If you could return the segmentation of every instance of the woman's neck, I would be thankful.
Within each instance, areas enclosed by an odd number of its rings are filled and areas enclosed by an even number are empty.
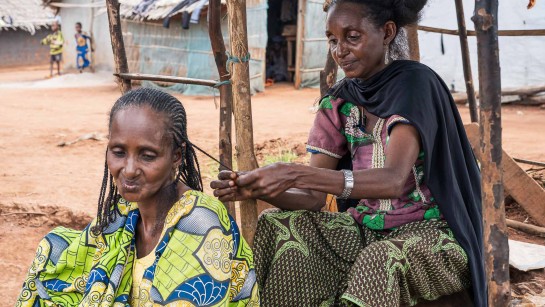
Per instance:
[[[165,187],[160,191],[158,193],[154,200],[143,203],[139,203],[140,219],[140,230],[147,234],[155,235],[160,233],[162,230],[166,216],[172,207],[184,192],[185,193],[189,188],[183,184],[180,183],[173,187],[170,185]]]

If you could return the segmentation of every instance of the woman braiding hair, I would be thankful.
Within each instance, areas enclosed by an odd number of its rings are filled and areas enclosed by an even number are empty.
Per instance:
[[[127,93],[116,101],[110,112],[108,141],[103,181],[99,196],[97,218],[82,231],[59,227],[54,229],[41,241],[17,302],[17,306],[173,306],[259,306],[259,298],[252,252],[240,232],[236,223],[220,201],[202,192],[202,182],[194,145],[188,140],[186,114],[181,102],[169,94],[154,89],[140,88]]]
[[[452,295],[459,299],[469,292],[475,306],[488,306],[483,262],[481,198],[479,170],[457,109],[448,88],[438,75],[425,65],[405,59],[402,28],[417,22],[426,0],[332,0],[326,7],[327,16],[325,31],[332,57],[346,75],[320,101],[314,124],[310,131],[306,150],[311,153],[310,166],[288,163],[279,163],[247,172],[221,172],[217,181],[211,183],[215,196],[224,201],[259,198],[284,211],[263,213],[259,220],[255,238],[256,270],[263,306],[410,306]],[[338,213],[320,211],[326,204],[327,195],[337,195]],[[472,304],[464,300],[456,302],[462,307]]]

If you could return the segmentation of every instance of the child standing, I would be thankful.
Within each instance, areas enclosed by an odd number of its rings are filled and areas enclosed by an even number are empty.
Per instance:
[[[49,45],[50,49],[50,77],[53,77],[53,64],[56,63],[57,65],[57,74],[61,76],[60,67],[60,63],[62,60],[62,56],[64,41],[63,35],[60,29],[60,27],[57,21],[54,21],[51,27],[53,33],[50,34],[40,42],[44,45]]]
[[[91,46],[91,51],[94,52],[92,47],[93,41],[92,43],[92,38],[82,31],[82,26],[81,22],[77,22],[75,26],[76,32],[75,37],[76,41],[77,57],[76,61],[77,67],[81,74],[84,69],[90,65],[90,61],[87,59],[87,55],[89,48],[87,41],[88,39]]]

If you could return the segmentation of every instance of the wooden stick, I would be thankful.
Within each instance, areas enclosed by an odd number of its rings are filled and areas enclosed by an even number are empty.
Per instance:
[[[530,96],[535,95],[542,92],[545,92],[545,85],[540,85],[536,86],[532,86],[515,88],[507,88],[502,90],[502,95],[511,95]]]
[[[409,56],[410,60],[416,61],[420,62],[420,54],[418,36],[418,26],[416,25],[411,25],[406,27],[408,43],[409,47]]]
[[[228,83],[219,87],[220,95],[219,137],[219,159],[222,164],[232,169],[232,144],[231,140],[232,126],[232,85]],[[230,80],[230,75],[227,70],[226,66],[227,60],[226,50],[223,38],[221,26],[221,0],[210,0],[208,9],[209,31],[209,36],[211,41],[211,45],[220,79],[220,81],[226,81]],[[225,203],[230,215],[236,219],[236,210],[234,202]],[[220,166],[220,171],[225,169]]]
[[[507,229],[505,218],[505,210],[502,172],[501,111],[501,82],[498,41],[498,0],[481,0],[476,2],[473,19],[476,28],[480,93],[480,126],[479,124],[481,163],[482,193],[484,248],[485,267],[488,281],[488,306],[507,307],[510,303],[509,252]]]
[[[517,158],[513,158],[513,160],[519,163],[521,163],[531,165],[545,167],[545,162],[541,162],[529,160]]]
[[[331,50],[328,50],[326,62],[324,69],[320,73],[320,96],[324,96],[331,87],[336,83],[338,66],[334,60],[331,54]]]
[[[467,36],[467,30],[465,22],[465,18],[463,6],[463,0],[455,0],[457,17],[458,21],[458,28],[460,35],[459,35],[461,50],[463,65],[464,77],[466,85],[466,90],[469,106],[471,122],[477,122],[478,120],[477,104],[472,75],[469,50]]]
[[[534,29],[530,30],[502,30],[498,31],[498,36],[545,36],[545,29]],[[460,32],[457,30],[446,29],[426,26],[419,25],[418,30],[435,33],[439,33],[451,35],[459,35]],[[471,30],[467,30],[467,36],[476,36],[476,32]]]
[[[254,151],[250,86],[249,63],[241,60],[248,56],[247,18],[246,13],[246,0],[231,0],[227,2],[227,9],[229,24],[229,34],[231,46],[231,55],[241,61],[238,63],[234,63],[231,68],[231,76],[233,91],[233,106],[235,122],[236,136],[236,156],[239,169],[244,170],[252,170],[258,167]],[[257,224],[257,204],[255,200],[248,200],[240,202],[241,230],[243,235],[252,247],[255,231]]]
[[[541,237],[545,237],[545,228],[525,223],[513,220],[507,219],[506,218],[506,222],[507,226],[527,233],[533,235],[535,235]]]
[[[129,72],[126,54],[122,35],[120,15],[120,5],[118,0],[106,0],[107,13],[109,22],[109,28],[115,65],[115,71],[117,74]],[[131,84],[129,79],[124,79],[118,76],[117,81],[122,95],[131,89]]]
[[[157,75],[152,74],[130,73],[117,73],[113,74],[125,80],[140,80],[155,81],[175,83],[184,84],[201,85],[205,86],[214,87],[219,82],[212,80],[198,79],[192,78],[171,76]]]

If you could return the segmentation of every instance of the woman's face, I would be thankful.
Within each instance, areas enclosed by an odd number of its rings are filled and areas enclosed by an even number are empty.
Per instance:
[[[147,107],[130,107],[118,111],[112,119],[107,156],[107,164],[122,197],[128,201],[144,204],[154,202],[161,189],[173,181],[174,170],[178,167],[181,161],[181,153],[179,149],[173,152],[171,138],[166,132],[166,125],[164,115],[158,113]]]
[[[389,44],[395,35],[395,25],[390,21],[385,24],[384,27],[377,27],[366,18],[364,5],[348,2],[340,2],[329,8],[327,16],[326,31],[331,53],[335,61],[343,70],[347,77],[367,79],[385,67],[384,59],[385,55],[385,44]],[[394,33],[392,37],[392,25]]]

